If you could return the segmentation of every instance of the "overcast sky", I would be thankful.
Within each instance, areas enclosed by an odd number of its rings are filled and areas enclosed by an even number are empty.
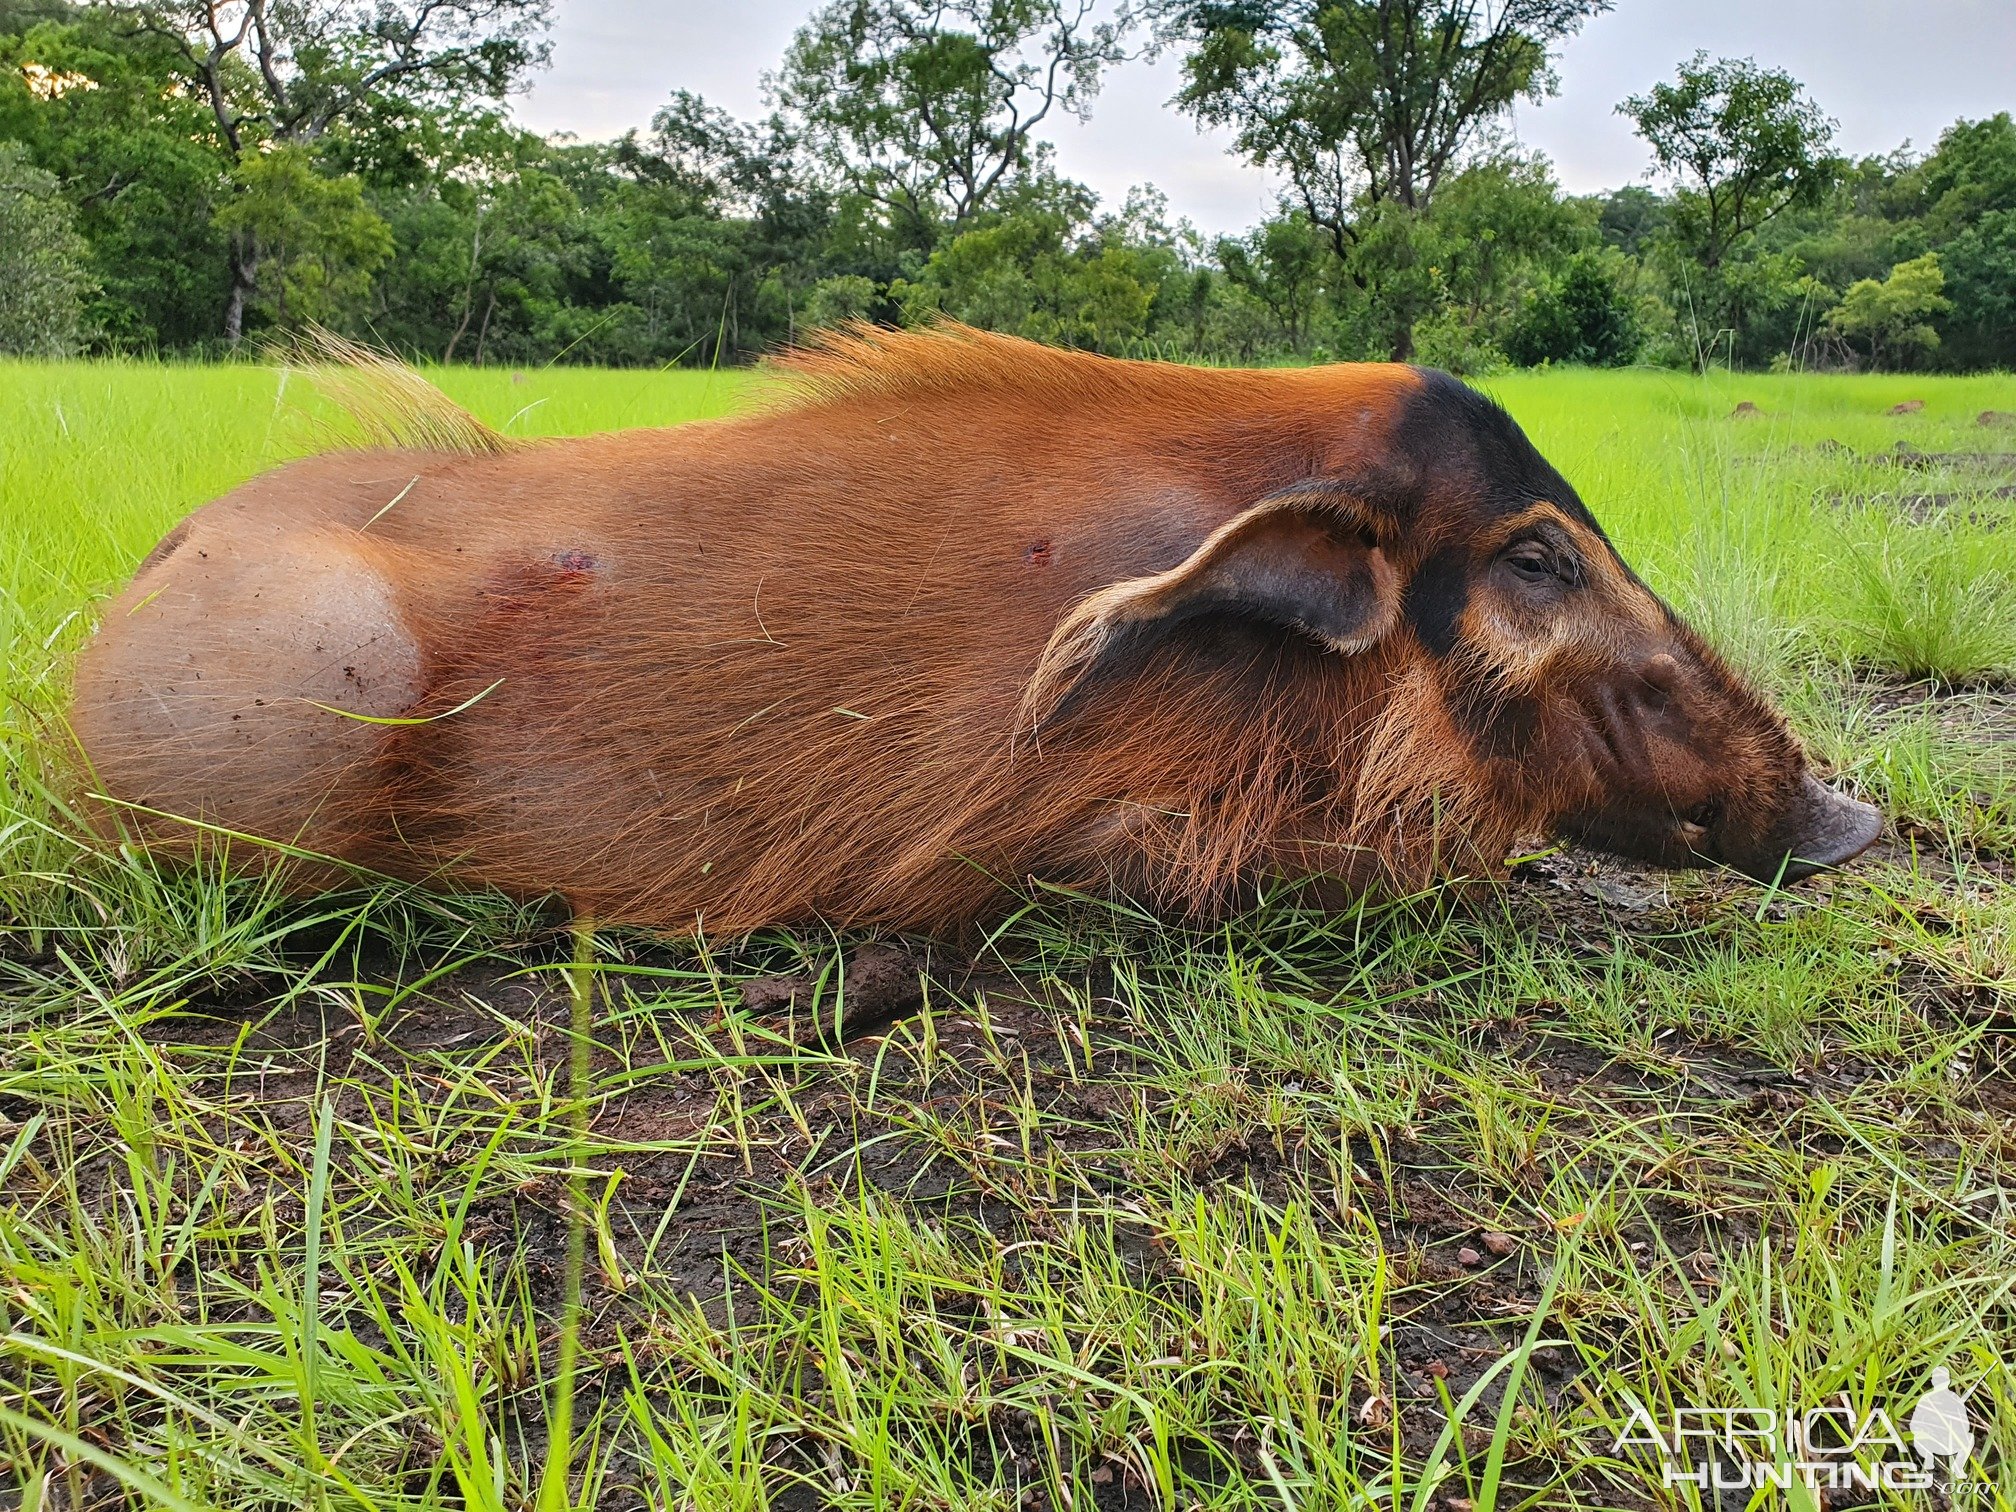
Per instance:
[[[1953,119],[2016,109],[2016,0],[1619,0],[1612,12],[1589,23],[1559,56],[1560,94],[1541,106],[1521,105],[1512,124],[1520,141],[1550,157],[1564,186],[1579,193],[1642,179],[1646,156],[1614,105],[1674,71],[1697,48],[1788,69],[1840,125],[1839,144],[1850,155],[1890,151],[1907,138],[1924,150]],[[643,125],[673,89],[687,88],[742,116],[762,113],[761,74],[775,67],[794,29],[812,9],[811,0],[557,0],[552,64],[520,103],[522,117],[533,129],[601,139]],[[1117,204],[1131,184],[1151,182],[1168,194],[1172,211],[1211,233],[1243,229],[1269,213],[1276,191],[1267,176],[1225,153],[1225,134],[1203,134],[1166,104],[1179,85],[1174,59],[1125,65],[1109,76],[1086,126],[1064,119],[1051,132],[1060,168]]]

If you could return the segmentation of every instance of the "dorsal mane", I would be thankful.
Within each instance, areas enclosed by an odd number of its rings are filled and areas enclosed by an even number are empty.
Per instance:
[[[1056,399],[1107,399],[1122,391],[1138,391],[1169,377],[1171,365],[1112,358],[1045,346],[1029,340],[987,332],[944,319],[924,329],[893,329],[857,321],[809,338],[806,343],[776,356],[767,366],[782,379],[782,401],[792,406],[819,407],[865,398],[928,398],[953,393],[1039,393]],[[1195,375],[1203,370],[1179,369]]]
[[[344,424],[328,428],[331,449],[416,450],[474,455],[499,455],[524,444],[496,431],[457,404],[420,372],[394,357],[312,325],[289,345],[275,350],[283,364],[304,372],[316,390],[337,410]]]

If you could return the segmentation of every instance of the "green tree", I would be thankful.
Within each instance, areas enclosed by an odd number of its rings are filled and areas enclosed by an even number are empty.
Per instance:
[[[517,345],[548,308],[567,299],[570,275],[594,260],[590,223],[575,192],[558,172],[544,144],[527,135],[486,160],[462,164],[438,181],[369,197],[390,225],[398,252],[374,280],[373,329],[396,337],[399,347],[447,362],[473,357],[480,362],[496,342]]]
[[[1834,124],[1787,73],[1759,67],[1753,60],[1710,60],[1704,51],[1680,68],[1677,83],[1663,83],[1618,105],[1651,148],[1656,168],[1679,182],[1668,233],[1690,259],[1713,273],[1747,237],[1788,209],[1817,202],[1835,180],[1841,164],[1830,154]]]
[[[1934,323],[1941,335],[1941,361],[1959,368],[2016,367],[2016,122],[2006,111],[1981,121],[1960,120],[1942,134],[1935,149],[1913,172],[1900,175],[1900,183],[1915,193],[1920,220],[1908,224],[1918,232],[1918,246],[1938,253],[1952,307]]]
[[[1641,256],[1666,230],[1670,217],[1671,203],[1649,186],[1630,185],[1595,198],[1598,230],[1605,243],[1632,257]]]
[[[115,0],[114,9],[141,30],[177,50],[187,79],[208,107],[229,158],[242,165],[262,144],[315,145],[338,125],[373,111],[402,120],[454,107],[475,97],[500,102],[528,70],[545,60],[550,0],[376,0],[367,6],[347,0]],[[223,338],[235,344],[243,334],[246,305],[261,289],[260,213],[228,214],[220,222],[234,229],[229,242],[229,284],[221,320]],[[247,190],[260,178],[241,171],[232,182]]]
[[[608,255],[611,292],[628,308],[613,329],[595,333],[602,350],[635,362],[654,352],[703,363],[727,362],[785,333],[787,322],[767,318],[757,299],[766,271],[761,244],[750,221],[727,218],[660,182],[619,182],[594,210],[596,236]]]
[[[1493,321],[1510,314],[1541,270],[1560,267],[1564,259],[1590,239],[1586,215],[1562,195],[1545,160],[1500,153],[1467,166],[1448,181],[1431,216],[1425,221],[1421,249],[1426,256],[1436,301],[1456,304],[1469,319]]]
[[[239,192],[219,215],[219,225],[228,233],[262,248],[247,299],[282,329],[312,323],[330,324],[368,295],[372,275],[394,252],[394,242],[387,223],[364,203],[361,183],[353,176],[330,179],[316,172],[306,148],[280,145],[267,152],[249,151],[235,176]]]
[[[1929,235],[1936,241],[1958,233],[1987,214],[2016,208],[2016,122],[2007,111],[1981,121],[1960,120],[1943,133],[1934,152],[1922,163],[1919,178],[1925,200]]]
[[[1945,354],[1948,364],[1965,368],[2016,368],[2016,208],[1988,212],[1940,248],[1937,254],[1948,277],[1952,307],[1943,321]]]
[[[1804,266],[1795,253],[1759,240],[1759,232],[1788,213],[1822,205],[1845,167],[1830,151],[1834,124],[1788,74],[1746,60],[1713,60],[1699,52],[1679,69],[1678,78],[1619,104],[1652,150],[1655,168],[1675,184],[1669,217],[1654,250],[1673,284],[1675,300],[1687,310],[1688,343],[1697,365],[1705,365],[1724,345],[1733,361],[1762,361],[1766,348],[1784,334],[1779,316],[1795,316],[1800,307]]]
[[[1826,319],[1826,327],[1866,354],[1873,368],[1908,365],[1929,355],[1940,343],[1931,320],[1951,307],[1943,292],[1946,283],[1937,254],[1929,254],[1894,266],[1885,280],[1865,279],[1852,285]]]
[[[1337,345],[1348,354],[1391,356],[1398,325],[1410,328],[1401,350],[1409,358],[1431,361],[1431,354],[1415,350],[1418,333],[1431,328],[1437,335],[1432,364],[1481,371],[1503,362],[1497,348],[1502,329],[1541,267],[1553,265],[1589,236],[1585,217],[1562,199],[1544,162],[1498,154],[1470,163],[1444,181],[1432,209],[1423,215],[1391,201],[1368,210],[1360,220],[1358,240],[1332,298]]]
[[[871,278],[861,275],[835,275],[814,285],[806,302],[803,319],[805,325],[814,328],[837,327],[869,318],[882,301],[883,293]]]
[[[881,208],[911,245],[928,250],[945,230],[960,232],[1041,159],[1036,128],[1057,112],[1085,119],[1105,69],[1122,59],[1127,19],[1094,21],[1095,0],[831,0],[798,32],[771,87],[779,105],[801,124],[807,147],[836,179]]]
[[[1327,280],[1335,267],[1322,232],[1298,209],[1268,221],[1243,237],[1219,239],[1214,251],[1225,280],[1266,309],[1273,319],[1276,340],[1287,352],[1305,349],[1324,302]]]
[[[677,91],[654,116],[649,139],[626,137],[618,149],[616,165],[642,178],[683,186],[695,199],[719,213],[743,216],[760,224],[780,255],[807,254],[809,242],[829,226],[832,215],[831,196],[817,186],[802,159],[801,143],[783,116],[776,114],[759,123],[743,123],[688,91]]]
[[[910,320],[941,312],[973,325],[1048,342],[1111,353],[1128,352],[1144,335],[1166,270],[1154,250],[1124,236],[1115,222],[1102,227],[1093,221],[1094,196],[1081,185],[1042,176],[1023,180],[999,207],[934,251],[917,278],[893,281],[889,295]]]
[[[739,361],[794,337],[818,281],[836,272],[887,278],[894,267],[858,267],[834,250],[850,236],[850,218],[824,188],[812,182],[794,137],[781,117],[745,124],[682,91],[654,116],[650,134],[625,136],[599,175],[587,163],[579,189],[607,269],[607,288],[591,297],[623,303],[620,319],[585,342],[581,351],[632,351],[704,363]]]
[[[74,213],[60,194],[55,177],[30,165],[24,147],[0,140],[0,352],[49,357],[72,355],[82,346],[85,334],[84,305],[94,284],[87,268],[88,249],[74,227]]]
[[[1376,304],[1390,304],[1385,341],[1396,360],[1410,354],[1415,309],[1380,298],[1389,275],[1417,266],[1408,219],[1430,213],[1439,188],[1491,126],[1520,98],[1542,98],[1554,88],[1550,50],[1610,5],[1608,0],[1206,0],[1165,0],[1159,11],[1161,34],[1186,46],[1183,106],[1204,122],[1233,128],[1238,150],[1249,160],[1285,175],[1298,208],[1330,237],[1335,252]]]
[[[1760,239],[1796,256],[1805,270],[1835,292],[1864,277],[1883,277],[1892,265],[1926,250],[1921,172],[1907,150],[1866,157],[1846,167],[1831,193],[1821,202],[1788,214]]]
[[[0,136],[22,143],[35,165],[57,177],[90,249],[90,265],[97,287],[88,304],[88,320],[100,341],[119,348],[190,348],[213,334],[226,287],[223,238],[212,219],[232,165],[205,106],[183,88],[179,51],[159,38],[135,32],[116,14],[93,8],[0,35]]]

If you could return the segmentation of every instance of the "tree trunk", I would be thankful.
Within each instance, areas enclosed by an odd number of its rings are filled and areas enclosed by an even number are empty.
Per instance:
[[[259,251],[256,243],[249,235],[233,238],[230,247],[230,285],[223,316],[223,336],[234,349],[241,342],[246,302],[256,289],[259,263]]]
[[[460,321],[445,349],[440,360],[443,365],[452,364],[459,343],[469,327],[473,314],[473,290],[465,297]]]
[[[470,271],[466,281],[460,321],[448,344],[441,360],[444,365],[452,363],[456,350],[471,321],[473,314],[473,293],[480,272],[481,242],[483,223],[483,207],[479,204],[472,238]],[[494,287],[492,297],[494,305]]]
[[[1414,356],[1414,342],[1411,324],[1403,324],[1396,329],[1390,338],[1390,360],[1397,363],[1411,362]]]
[[[497,299],[496,287],[492,285],[489,290],[484,316],[479,328],[474,363],[479,367],[484,365],[488,329]]]

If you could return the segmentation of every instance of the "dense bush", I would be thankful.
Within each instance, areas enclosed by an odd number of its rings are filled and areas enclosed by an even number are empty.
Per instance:
[[[26,151],[16,143],[0,142],[0,354],[67,357],[82,347],[86,333],[85,304],[94,286],[87,269],[88,247],[75,229],[73,212],[53,176],[28,164]]]
[[[1529,366],[1556,362],[1608,367],[1631,363],[1643,343],[1637,313],[1622,286],[1617,252],[1582,251],[1570,257],[1558,274],[1547,277],[1530,292],[1506,335],[1504,349],[1513,362]]]
[[[1854,282],[1827,315],[1825,326],[1864,355],[1874,367],[1910,366],[1930,358],[1941,342],[1932,321],[1952,308],[1952,302],[1943,296],[1944,278],[1937,254],[1929,254],[1897,264],[1883,280],[1868,278]]]

